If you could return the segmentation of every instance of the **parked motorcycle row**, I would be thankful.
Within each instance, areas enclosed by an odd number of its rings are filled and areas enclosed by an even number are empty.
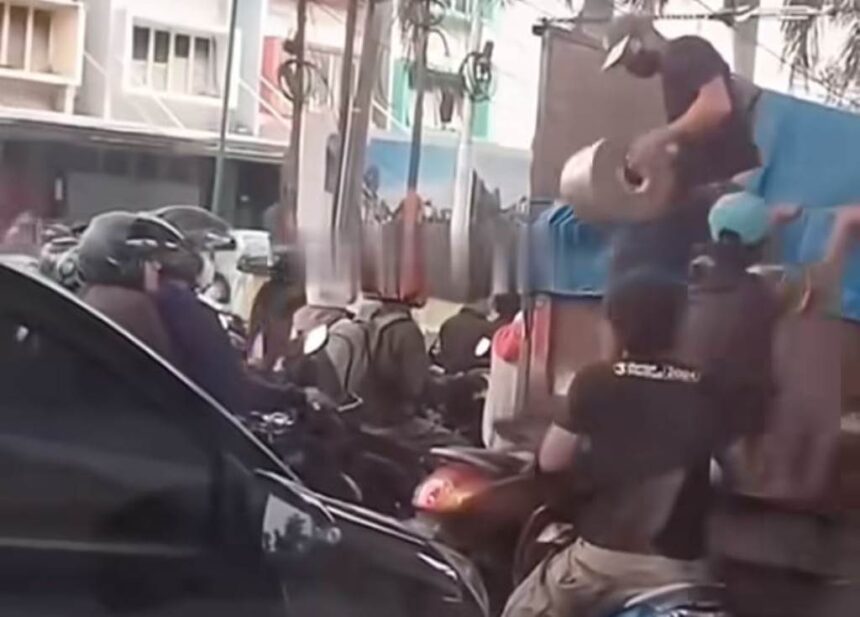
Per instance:
[[[235,305],[221,294],[206,293],[215,280],[237,282],[242,276],[264,278],[269,286],[295,287],[296,281],[289,276],[288,259],[237,258],[234,272],[210,273],[199,289],[199,300],[215,310],[236,351],[247,360],[247,369],[270,381],[294,384],[315,391],[304,405],[263,412],[253,411],[239,420],[314,491],[400,520],[405,526],[466,556],[479,572],[489,593],[492,614],[498,614],[511,591],[548,552],[575,539],[575,530],[557,512],[543,504],[532,475],[533,457],[529,452],[496,452],[483,449],[480,438],[481,413],[486,386],[491,342],[483,337],[474,349],[475,367],[451,375],[440,366],[434,350],[430,351],[435,396],[422,407],[425,419],[440,425],[442,438],[419,445],[367,426],[363,421],[366,404],[355,392],[344,392],[330,353],[331,325],[323,323],[291,339],[288,354],[267,366],[260,362],[257,337],[266,325],[236,314]],[[682,587],[650,593],[618,609],[617,615],[722,615],[716,589]],[[55,227],[47,234],[39,258],[39,271],[73,292],[82,285],[75,269],[75,246],[82,229]],[[236,250],[229,226],[213,226],[205,216],[197,229],[202,253],[214,264],[216,252]]]

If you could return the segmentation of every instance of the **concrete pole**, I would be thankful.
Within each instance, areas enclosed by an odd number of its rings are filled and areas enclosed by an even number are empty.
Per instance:
[[[336,222],[340,217],[340,210],[345,207],[344,197],[347,193],[346,182],[349,137],[353,105],[353,63],[358,11],[358,0],[349,0],[345,26],[345,34],[340,81],[340,97],[338,111],[338,163],[337,180],[332,211],[331,230],[334,235],[337,230]],[[373,10],[368,6],[368,11]]]
[[[379,62],[385,28],[390,22],[393,6],[392,0],[371,0],[367,5],[362,40],[362,46],[356,91],[354,101],[349,111],[350,115],[346,140],[346,155],[343,162],[342,181],[339,187],[341,208],[337,211],[336,228],[343,230],[355,231],[354,227],[360,220],[360,209],[365,156],[372,108],[372,97],[379,71]]]
[[[465,298],[469,286],[471,199],[473,157],[472,156],[472,128],[475,104],[466,92],[463,102],[462,125],[458,147],[455,174],[454,194],[450,230],[451,254],[451,271],[457,294]],[[473,0],[468,45],[469,52],[480,52],[483,26],[482,13],[483,0]]]
[[[215,214],[222,215],[229,211],[233,211],[233,207],[227,208],[222,195],[224,168],[226,152],[226,136],[229,118],[229,111],[232,85],[235,38],[237,23],[237,9],[239,0],[232,0],[229,25],[229,31],[223,93],[218,147],[212,189],[212,209]]]
[[[295,82],[296,90],[293,94],[292,107],[292,115],[289,146],[283,161],[281,180],[282,218],[279,230],[283,235],[282,241],[289,243],[296,240],[299,185],[301,174],[300,154],[303,129],[305,84],[305,37],[307,18],[307,0],[298,0],[297,4],[296,31],[294,39],[295,49],[295,60],[297,71]]]
[[[746,21],[735,24],[732,33],[733,38],[734,72],[751,82],[755,82],[756,55],[758,48],[757,40],[759,19],[755,16]],[[760,6],[760,0],[745,0],[744,5],[756,9]],[[725,0],[725,8],[736,8],[736,0]]]
[[[414,75],[415,103],[414,107],[412,133],[407,183],[407,194],[416,192],[419,178],[423,129],[424,98],[428,44],[429,36],[429,28],[426,23],[431,19],[430,3],[426,0],[406,0],[420,3],[422,9],[419,13],[421,22],[413,26],[416,30],[413,42],[415,46]]]

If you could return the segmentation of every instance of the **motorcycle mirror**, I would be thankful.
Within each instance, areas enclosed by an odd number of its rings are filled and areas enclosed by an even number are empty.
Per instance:
[[[486,357],[490,350],[492,346],[492,342],[490,338],[486,337],[482,337],[478,342],[476,346],[474,351],[475,357],[480,358]]]
[[[312,355],[324,347],[328,340],[329,333],[327,325],[320,325],[308,331],[304,338],[303,347],[303,351],[304,355]]]

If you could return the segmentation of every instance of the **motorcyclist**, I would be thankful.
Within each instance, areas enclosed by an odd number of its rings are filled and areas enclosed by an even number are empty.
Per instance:
[[[366,418],[369,425],[388,430],[408,439],[418,438],[435,433],[438,427],[421,415],[421,407],[430,386],[430,364],[422,332],[412,316],[410,305],[393,299],[373,298],[359,303],[356,316],[371,323],[371,328],[378,331],[370,357],[370,367],[360,394],[366,401]],[[378,328],[375,324],[384,321],[391,321],[385,328]]]
[[[550,501],[568,501],[569,496],[580,491],[586,496],[575,515],[580,538],[544,560],[511,595],[503,617],[572,617],[603,614],[642,590],[674,583],[696,583],[705,580],[705,529],[709,492],[709,462],[715,447],[719,416],[703,389],[699,373],[674,360],[672,351],[686,302],[686,286],[655,268],[643,268],[622,274],[608,289],[604,307],[618,348],[613,361],[592,363],[577,372],[567,395],[567,404],[548,430],[539,453],[539,474],[547,485]]]
[[[173,347],[153,299],[145,292],[145,288],[154,286],[157,274],[156,263],[159,256],[174,240],[174,235],[161,221],[125,212],[111,212],[94,217],[81,237],[78,248],[77,267],[84,286],[81,295],[85,302],[110,318],[169,361],[174,361]]]
[[[79,252],[79,264],[84,280],[89,283],[83,297],[86,301],[131,331],[157,351],[233,413],[243,414],[253,409],[264,411],[306,402],[305,394],[290,387],[280,388],[255,380],[246,373],[214,311],[197,298],[193,288],[203,263],[178,230],[163,220],[144,214],[114,212],[95,217],[82,237]]]
[[[485,299],[466,304],[456,313],[442,323],[439,332],[439,346],[437,358],[439,363],[448,374],[455,374],[479,367],[489,367],[489,356],[478,357],[475,352],[478,342],[484,338],[491,338],[498,326],[489,319],[489,302]]]
[[[466,304],[455,314],[442,323],[439,333],[439,342],[438,361],[448,374],[454,374],[475,368],[489,368],[489,354],[476,354],[476,346],[482,338],[491,339],[499,328],[511,322],[518,311],[519,297],[514,294],[498,294],[489,301],[481,300]],[[490,307],[496,315],[490,316]]]

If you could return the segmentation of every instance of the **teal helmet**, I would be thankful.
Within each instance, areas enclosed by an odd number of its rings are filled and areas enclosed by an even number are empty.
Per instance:
[[[737,192],[722,196],[712,207],[709,213],[708,220],[711,238],[715,242],[719,241],[724,233],[728,232],[736,235],[744,246],[753,246],[759,244],[767,237],[770,229],[770,220],[768,207],[761,197],[747,192]]]

